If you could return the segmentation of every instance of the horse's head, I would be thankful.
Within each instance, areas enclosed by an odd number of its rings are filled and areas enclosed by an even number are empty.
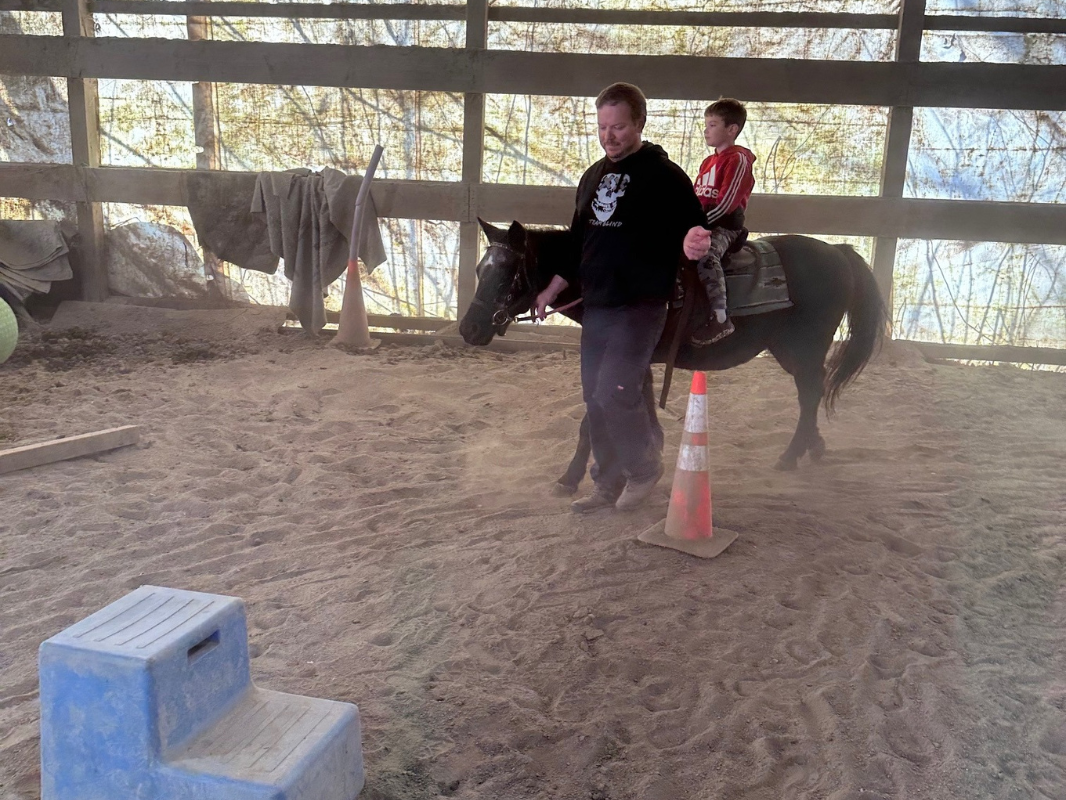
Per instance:
[[[526,229],[519,223],[514,221],[508,229],[498,228],[478,218],[479,223],[488,240],[488,249],[476,268],[478,283],[474,298],[460,323],[460,333],[468,344],[481,346],[488,344],[495,334],[503,335],[509,325],[520,312],[529,310],[534,299],[535,289],[529,280],[526,267],[527,247]]]

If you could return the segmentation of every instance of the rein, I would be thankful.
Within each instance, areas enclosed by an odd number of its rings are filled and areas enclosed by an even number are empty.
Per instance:
[[[554,314],[565,311],[581,303],[583,299],[579,297],[575,300],[562,306],[557,307],[545,313],[545,318]],[[515,317],[510,321],[517,322],[531,321],[535,320],[535,315],[532,313],[526,316]]]

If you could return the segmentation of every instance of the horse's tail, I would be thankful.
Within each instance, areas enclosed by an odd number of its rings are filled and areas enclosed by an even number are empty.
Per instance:
[[[847,337],[835,350],[828,363],[824,397],[827,411],[831,411],[840,392],[856,378],[879,349],[887,332],[888,312],[870,266],[850,245],[836,245],[846,259],[853,281],[853,289],[847,310]]]

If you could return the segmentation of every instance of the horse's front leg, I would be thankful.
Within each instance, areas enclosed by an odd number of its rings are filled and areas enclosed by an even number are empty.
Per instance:
[[[588,417],[586,413],[581,422],[579,432],[579,437],[576,451],[564,474],[552,488],[552,496],[570,496],[575,493],[585,474],[591,449]]]
[[[654,390],[654,380],[650,365],[646,372],[642,389],[643,397],[647,407],[652,429],[652,435],[659,453],[662,453],[664,446],[664,432],[657,414],[657,408]]]
[[[552,488],[552,495],[557,496],[570,496],[575,493],[586,473],[591,447],[587,412],[580,424],[578,445],[575,453],[564,474]],[[664,432],[658,418],[654,390],[653,375],[649,366],[642,388],[642,392],[652,424],[652,433],[657,449],[661,453],[664,446]]]

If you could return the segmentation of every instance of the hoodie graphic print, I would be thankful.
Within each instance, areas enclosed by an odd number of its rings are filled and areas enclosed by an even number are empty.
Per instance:
[[[690,180],[682,169],[672,162],[660,146],[645,141],[640,149],[617,162],[604,157],[585,172],[579,184],[571,229],[574,257],[571,264],[557,266],[558,274],[570,283],[580,281],[585,306],[613,307],[643,302],[668,300],[673,290],[684,235],[691,227],[701,225],[703,217]]]

